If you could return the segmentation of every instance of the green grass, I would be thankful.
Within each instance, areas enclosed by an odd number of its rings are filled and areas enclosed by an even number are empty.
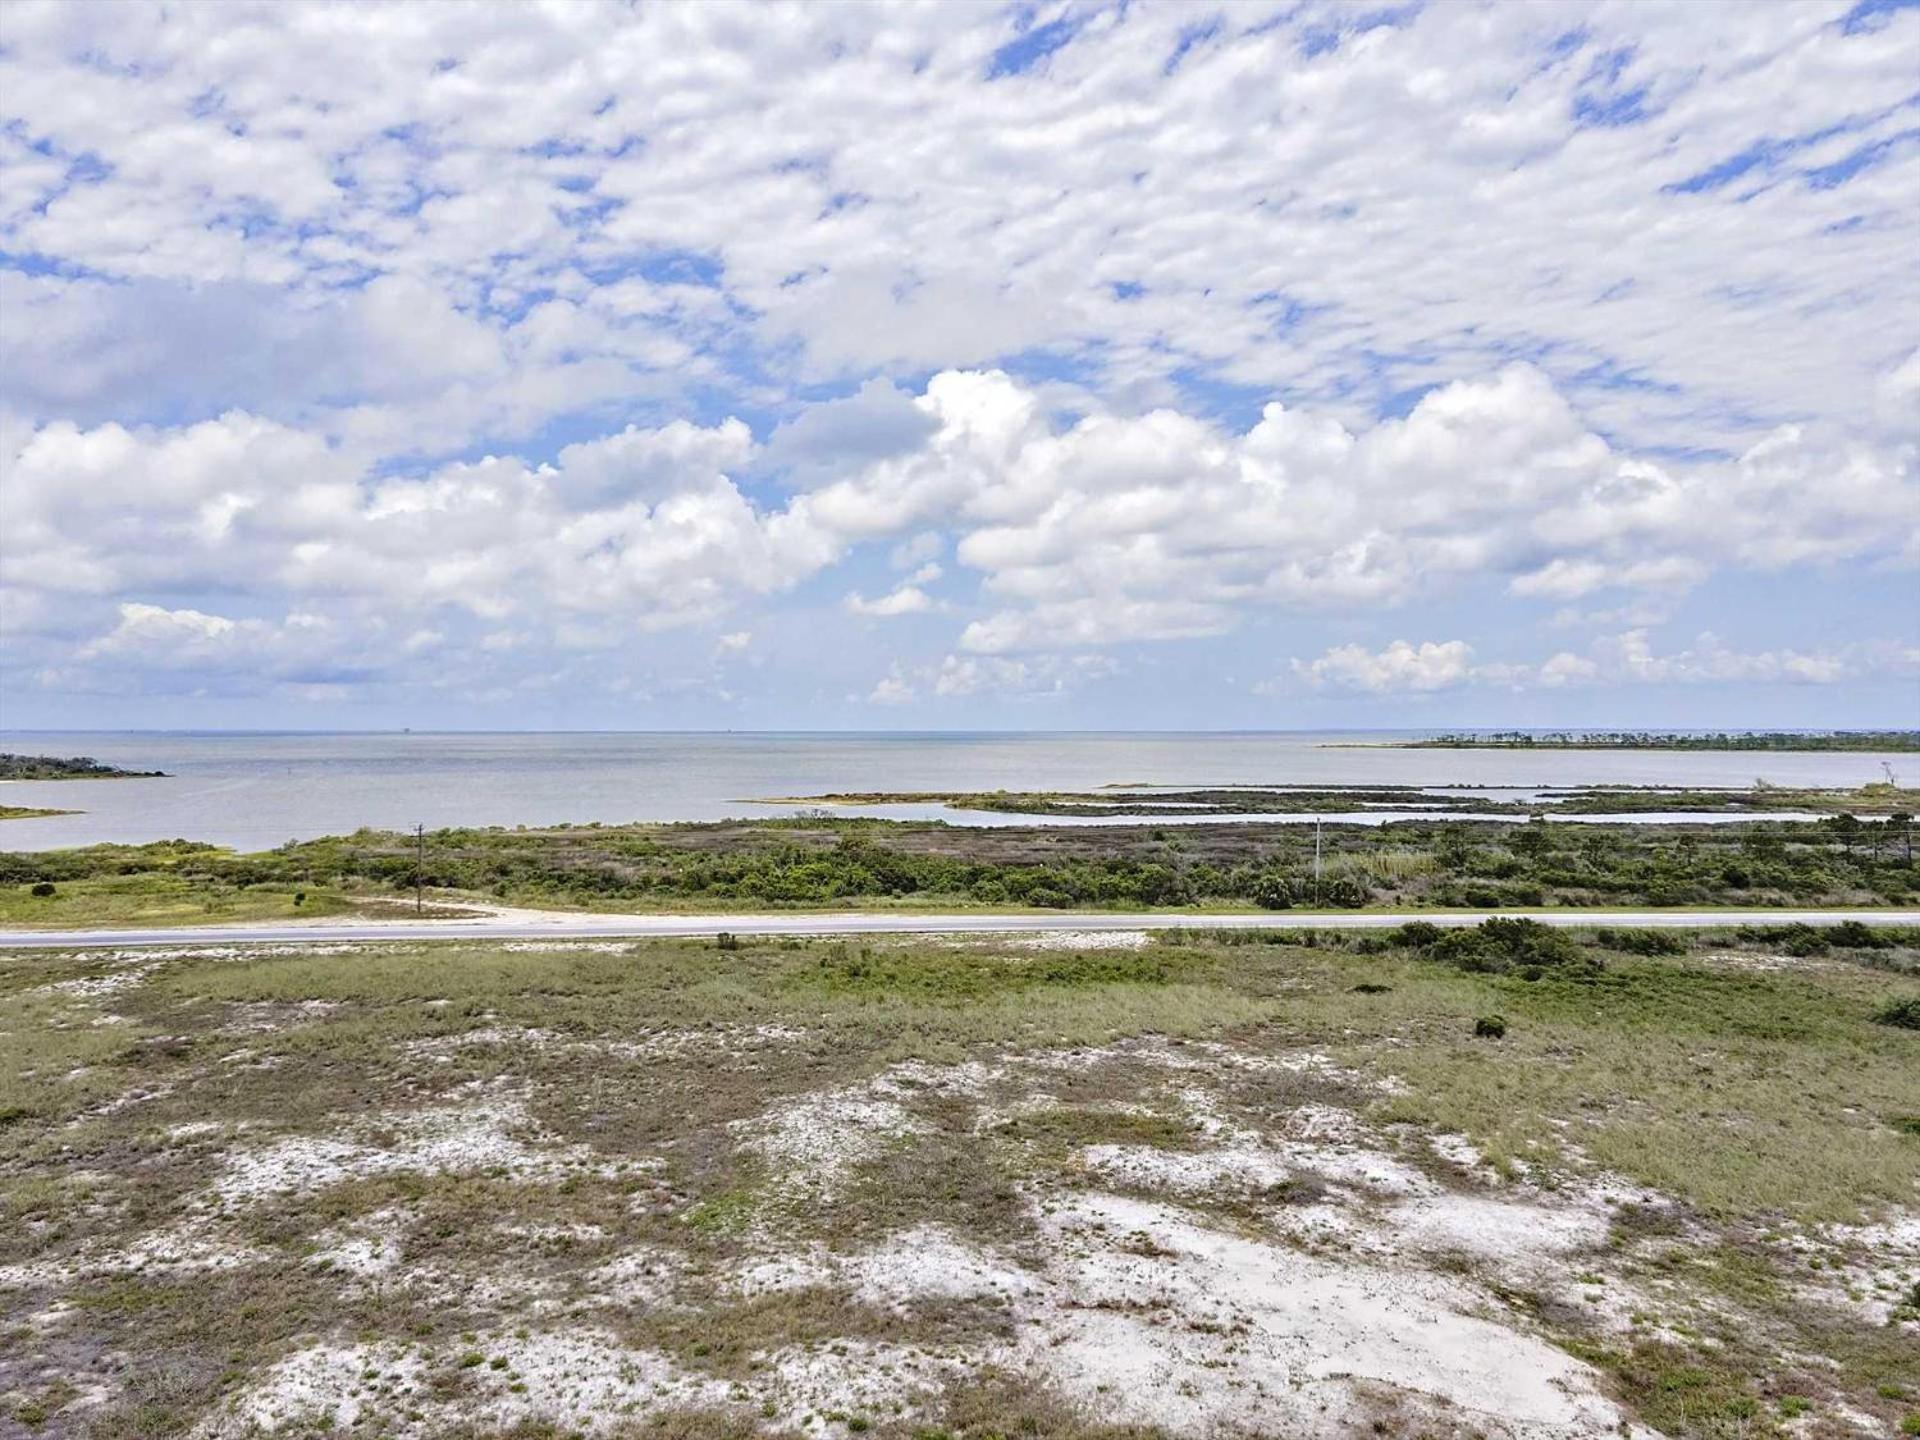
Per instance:
[[[56,929],[127,926],[189,925],[225,922],[285,920],[343,915],[390,907],[393,901],[368,901],[333,891],[288,884],[238,887],[163,871],[56,882],[53,896],[33,895],[31,885],[0,885],[0,926]]]

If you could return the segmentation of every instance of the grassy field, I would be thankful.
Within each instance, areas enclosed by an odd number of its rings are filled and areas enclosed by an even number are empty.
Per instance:
[[[1920,1412],[1920,956],[1908,936],[1868,945],[1852,930],[1561,937],[1518,926],[1466,933],[1086,935],[876,943],[547,942],[0,954],[0,1433],[109,1437],[275,1433],[486,1437],[637,1436],[1134,1437],[1212,1435],[1590,1436],[1639,1425],[1676,1437],[1894,1434]]]

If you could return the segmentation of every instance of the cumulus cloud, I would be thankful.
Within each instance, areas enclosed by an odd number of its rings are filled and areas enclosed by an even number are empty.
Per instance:
[[[880,597],[869,599],[856,592],[849,593],[843,603],[850,613],[871,618],[888,618],[926,612],[934,607],[934,601],[915,584],[905,584]]]
[[[876,539],[912,570],[885,594],[847,593],[844,610],[867,619],[930,613],[947,533],[982,594],[951,643],[973,657],[1049,656],[1222,634],[1264,609],[1309,614],[1392,605],[1502,578],[1517,599],[1557,601],[1607,592],[1671,597],[1717,572],[1837,563],[1906,565],[1914,557],[1920,492],[1911,448],[1832,444],[1802,427],[1784,427],[1732,461],[1661,462],[1622,453],[1587,427],[1539,370],[1517,365],[1430,392],[1404,417],[1353,430],[1327,415],[1272,404],[1242,433],[1173,410],[1053,421],[1034,391],[1000,372],[941,372],[912,403],[925,420],[915,449],[871,459],[839,479],[768,502],[743,482],[764,452],[743,422],[641,424],[561,448],[550,464],[495,454],[407,473],[380,473],[325,437],[242,412],[176,428],[54,423],[16,432],[0,502],[10,590],[32,598],[11,628],[50,637],[121,598],[178,610],[178,598],[222,592],[355,625],[371,614],[432,628],[449,611],[572,649],[613,648],[624,637],[721,620],[753,597],[780,594]],[[1417,690],[1459,683],[1457,657],[1410,650],[1380,684]],[[1362,657],[1344,652],[1314,663],[1326,684],[1352,684]]]
[[[1418,6],[1364,13],[1320,0],[1228,7],[1200,31],[1180,6],[1110,7],[1034,67],[1005,61],[1018,10],[880,5],[771,8],[743,28],[722,7],[579,4],[466,12],[288,2],[272,6],[8,7],[0,72],[0,574],[8,673],[282,675],[285,650],[385,653],[417,636],[457,675],[549,677],[695,626],[710,634],[858,554],[892,580],[819,579],[843,627],[890,614],[952,617],[935,650],[899,655],[902,692],[935,698],[1052,693],[1117,646],[1217,644],[1265,612],[1315,623],[1467,593],[1488,596],[1483,652],[1544,606],[1627,632],[1742,571],[1806,587],[1836,572],[1905,601],[1920,548],[1920,292],[1909,281],[1920,172],[1909,107],[1920,10],[1856,13],[1848,0],[1744,10],[1736,26],[1710,5]],[[1704,644],[1635,659],[1626,643],[1542,660],[1527,684],[1682,671],[1795,679],[1844,646],[1785,651],[1751,671]],[[1379,653],[1330,662],[1324,685],[1378,672]],[[1405,681],[1449,671],[1410,643]]]
[[[961,648],[983,654],[1047,651],[1218,634],[1258,606],[1310,611],[1395,604],[1472,579],[1503,577],[1515,597],[1566,600],[1611,590],[1681,592],[1718,570],[1857,560],[1910,561],[1920,532],[1920,489],[1912,446],[1843,444],[1801,426],[1782,427],[1730,462],[1663,463],[1621,452],[1587,426],[1539,369],[1514,365],[1430,392],[1404,417],[1353,430],[1328,415],[1272,404],[1241,434],[1169,409],[1134,417],[1093,414],[1063,428],[1050,421],[1033,391],[999,372],[939,374],[918,402],[938,423],[922,447],[813,492],[810,514],[851,536],[941,522],[959,529],[958,561],[981,574],[998,609],[964,628]]]
[[[1920,675],[1920,648],[1885,642],[1856,643],[1831,651],[1805,652],[1786,648],[1751,652],[1735,650],[1711,633],[1701,634],[1692,645],[1661,654],[1644,628],[1597,639],[1585,653],[1561,651],[1537,663],[1475,662],[1473,647],[1460,640],[1414,644],[1400,639],[1375,652],[1354,644],[1331,648],[1313,661],[1294,659],[1290,668],[1294,680],[1314,689],[1342,689],[1378,694],[1419,693],[1474,686],[1548,690],[1597,685],[1760,683],[1820,685],[1873,676]],[[1284,683],[1270,682],[1258,687],[1264,694],[1285,690]]]
[[[1376,653],[1357,645],[1334,647],[1312,662],[1293,661],[1294,673],[1315,689],[1328,686],[1379,693],[1435,691],[1465,683],[1474,673],[1471,665],[1472,647],[1461,641],[1426,642],[1416,646],[1398,639]]]

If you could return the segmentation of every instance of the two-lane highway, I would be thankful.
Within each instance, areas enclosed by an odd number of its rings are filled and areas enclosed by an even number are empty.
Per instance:
[[[1738,911],[1657,910],[1283,913],[1247,914],[1058,912],[931,914],[903,912],[809,912],[748,914],[605,914],[521,911],[480,917],[320,921],[273,924],[248,923],[151,928],[0,931],[0,949],[258,944],[377,943],[424,940],[632,939],[712,936],[720,932],[754,936],[828,936],[1267,928],[1347,930],[1390,928],[1419,919],[1443,927],[1472,926],[1497,914],[1525,916],[1556,927],[1612,926],[1698,929],[1797,923],[1828,925],[1850,920],[1876,926],[1920,926],[1920,910],[1775,910]]]

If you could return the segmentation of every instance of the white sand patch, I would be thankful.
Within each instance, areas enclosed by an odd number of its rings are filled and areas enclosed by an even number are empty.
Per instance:
[[[1874,1225],[1824,1225],[1790,1242],[1806,1263],[1795,1288],[1807,1299],[1845,1310],[1866,1323],[1877,1326],[1893,1324],[1920,1337],[1920,1308],[1911,1303],[1920,1293],[1920,1214],[1902,1211]]]
[[[307,1261],[311,1266],[330,1270],[357,1278],[368,1278],[390,1274],[400,1266],[404,1236],[411,1230],[413,1221],[403,1210],[387,1207],[356,1218],[313,1237],[317,1248]]]
[[[25,991],[24,995],[74,1000],[92,1000],[107,997],[136,987],[144,983],[159,965],[158,960],[151,960],[102,976],[80,977],[36,986]],[[90,959],[94,957],[74,957],[80,959]]]
[[[1359,1428],[1374,1411],[1370,1386],[1388,1387],[1418,1410],[1437,1400],[1487,1433],[1516,1437],[1594,1437],[1616,1428],[1622,1417],[1600,1392],[1595,1372],[1537,1338],[1478,1317],[1486,1298],[1438,1275],[1328,1260],[1222,1233],[1172,1206],[1087,1194],[1072,1198],[1042,1219],[1050,1238],[1056,1293],[1022,1334],[1021,1349],[1028,1362],[1111,1418],[1196,1434],[1223,1425],[1294,1436],[1332,1436]]]
[[[173,1093],[174,1088],[171,1084],[163,1083],[151,1086],[135,1086],[117,1096],[87,1110],[70,1123],[68,1128],[96,1118],[117,1114],[127,1109],[165,1097]]]
[[[581,940],[557,941],[509,941],[498,948],[509,953],[591,953],[625,955],[633,953],[636,948],[634,942]]]
[[[1515,1440],[1583,1440],[1613,1432],[1622,1417],[1601,1392],[1597,1373],[1525,1331],[1521,1317],[1500,1324],[1497,1301],[1473,1285],[1400,1262],[1321,1256],[1214,1228],[1193,1212],[1155,1202],[1086,1193],[1048,1196],[1035,1215],[1045,1239],[1041,1267],[1029,1270],[938,1227],[916,1227],[866,1251],[838,1255],[817,1247],[776,1257],[736,1274],[741,1294],[819,1285],[846,1286],[865,1303],[900,1309],[936,1299],[982,1299],[1003,1303],[1017,1337],[915,1364],[859,1346],[836,1346],[837,1366],[815,1351],[777,1353],[776,1397],[785,1421],[803,1420],[806,1405],[881,1418],[890,1406],[912,1407],[960,1369],[993,1364],[1056,1385],[1111,1422],[1162,1425],[1175,1434],[1237,1433],[1330,1436],[1363,1432],[1385,1396],[1413,1415],[1442,1414],[1486,1435]]]
[[[1136,950],[1147,946],[1150,936],[1144,931],[1118,931],[1063,930],[1042,932],[1009,938],[1004,942],[1008,948],[1033,951],[1101,950]]]
[[[1271,1054],[1250,1052],[1217,1042],[1146,1037],[1098,1047],[1078,1047],[1025,1053],[1013,1058],[1022,1066],[1048,1070],[1086,1071],[1110,1063],[1146,1064],[1176,1072],[1279,1074],[1311,1076],[1364,1093],[1403,1094],[1406,1086],[1395,1077],[1370,1075],[1343,1065],[1323,1052],[1300,1050]]]
[[[416,1040],[401,1046],[402,1055],[446,1061],[462,1050],[490,1047],[522,1048],[560,1054],[586,1054],[630,1062],[669,1059],[700,1052],[721,1051],[736,1055],[759,1048],[792,1043],[804,1038],[807,1032],[794,1027],[772,1024],[756,1026],[730,1025],[660,1032],[634,1039],[572,1036],[543,1028],[486,1026],[459,1033]]]
[[[653,1306],[669,1303],[684,1270],[684,1261],[679,1252],[654,1247],[625,1252],[588,1273],[582,1281],[592,1299],[600,1303]]]
[[[531,1241],[540,1246],[558,1246],[589,1245],[604,1242],[608,1237],[608,1232],[603,1226],[585,1222],[557,1224],[510,1224],[496,1227],[497,1233]]]
[[[225,1207],[244,1206],[274,1194],[307,1192],[345,1180],[408,1172],[445,1173],[487,1172],[518,1180],[554,1180],[571,1173],[623,1174],[653,1167],[633,1161],[601,1162],[585,1144],[562,1145],[534,1125],[527,1112],[524,1094],[494,1088],[468,1103],[408,1112],[386,1112],[331,1136],[293,1136],[258,1150],[234,1154],[212,1188],[213,1196]]]
[[[1006,1078],[1009,1073],[1005,1066],[989,1066],[979,1061],[971,1060],[953,1065],[940,1065],[919,1061],[902,1062],[889,1067],[869,1083],[869,1091],[885,1096],[906,1098],[930,1094],[945,1098],[977,1099],[987,1094],[995,1083]]]
[[[425,1392],[426,1361],[422,1355],[395,1345],[318,1346],[298,1353],[274,1365],[233,1403],[230,1416],[203,1422],[195,1433],[206,1437],[243,1433],[249,1426],[273,1432],[293,1425],[347,1429],[361,1422],[362,1417],[383,1414],[386,1404],[403,1399],[416,1402]],[[418,1433],[411,1426],[401,1433]]]
[[[199,1427],[203,1440],[246,1434],[249,1426],[268,1431],[317,1427],[344,1430],[379,1420],[385,1433],[409,1436],[429,1435],[460,1423],[505,1429],[525,1420],[539,1420],[593,1435],[613,1430],[625,1422],[677,1407],[731,1408],[733,1387],[682,1370],[658,1352],[627,1349],[602,1331],[572,1330],[564,1334],[538,1333],[526,1336],[481,1336],[467,1352],[482,1357],[480,1363],[462,1366],[460,1352],[433,1352],[392,1344],[323,1345],[304,1350],[275,1365],[235,1401],[226,1414]],[[440,1390],[431,1381],[450,1372],[460,1383]]]
[[[87,1276],[145,1273],[204,1273],[226,1271],[271,1260],[271,1255],[237,1240],[212,1233],[200,1220],[189,1220],[179,1225],[151,1231],[121,1246],[91,1244],[72,1257],[61,1260],[44,1259],[0,1266],[0,1288],[36,1289],[68,1286]]]
[[[818,1243],[789,1249],[782,1253],[734,1265],[726,1278],[726,1290],[744,1299],[842,1283],[852,1257],[837,1256]]]
[[[1483,1153],[1465,1136],[1449,1133],[1428,1135],[1427,1144],[1434,1154],[1444,1161],[1460,1169],[1477,1172],[1486,1162]]]
[[[806,1038],[807,1030],[780,1024],[752,1025],[715,1025],[702,1028],[660,1032],[632,1040],[592,1042],[594,1048],[611,1057],[629,1061],[669,1059],[692,1053],[723,1051],[732,1057],[758,1049],[795,1043]]]
[[[1108,1183],[1136,1189],[1161,1190],[1183,1195],[1220,1194],[1227,1191],[1264,1191],[1296,1179],[1299,1173],[1275,1153],[1264,1148],[1234,1146],[1205,1152],[1183,1153],[1139,1145],[1099,1144],[1081,1151],[1082,1164]]]
[[[926,1299],[1018,1299],[1036,1294],[1043,1283],[1035,1273],[997,1259],[987,1252],[962,1242],[939,1226],[922,1226],[890,1236],[881,1246],[851,1258],[839,1268],[842,1277],[851,1284],[858,1299],[877,1305],[895,1307]]]
[[[779,1170],[782,1183],[803,1187],[825,1196],[838,1190],[855,1167],[879,1154],[898,1139],[926,1131],[926,1124],[897,1102],[850,1089],[805,1095],[755,1119],[735,1122],[730,1128],[742,1138],[742,1147],[759,1153]]]
[[[1461,1253],[1506,1270],[1555,1261],[1604,1246],[1611,1228],[1604,1214],[1581,1207],[1531,1204],[1509,1199],[1458,1193],[1443,1193],[1409,1200],[1392,1207],[1383,1218],[1395,1242],[1410,1249],[1432,1253]]]
[[[837,1342],[825,1347],[790,1347],[757,1355],[755,1359],[770,1370],[771,1378],[764,1388],[774,1412],[765,1421],[767,1428],[816,1429],[827,1413],[870,1422],[911,1411],[935,1399],[946,1386],[971,1368],[962,1361],[896,1345],[862,1342]],[[828,1425],[825,1434],[846,1433],[837,1425]],[[763,1389],[756,1381],[755,1394]]]
[[[834,1252],[816,1243],[735,1267],[727,1278],[727,1291],[744,1299],[823,1286],[851,1290],[858,1300],[894,1310],[929,1300],[1010,1299],[1034,1294],[1042,1283],[1036,1274],[958,1239],[941,1226],[925,1225],[892,1235],[879,1245],[863,1251]]]
[[[480,1366],[477,1383],[493,1392],[467,1409],[480,1419],[503,1428],[532,1417],[594,1433],[615,1428],[625,1421],[670,1408],[725,1407],[734,1393],[731,1385],[683,1371],[658,1352],[627,1349],[605,1332],[571,1330],[564,1334],[536,1333],[525,1338],[503,1337],[475,1348],[508,1362],[503,1371]],[[507,1388],[515,1383],[526,1386],[522,1393]]]
[[[541,1028],[485,1026],[451,1035],[428,1037],[406,1043],[400,1047],[401,1053],[410,1057],[445,1059],[462,1050],[495,1047],[513,1047],[544,1051],[561,1040],[557,1032]]]

